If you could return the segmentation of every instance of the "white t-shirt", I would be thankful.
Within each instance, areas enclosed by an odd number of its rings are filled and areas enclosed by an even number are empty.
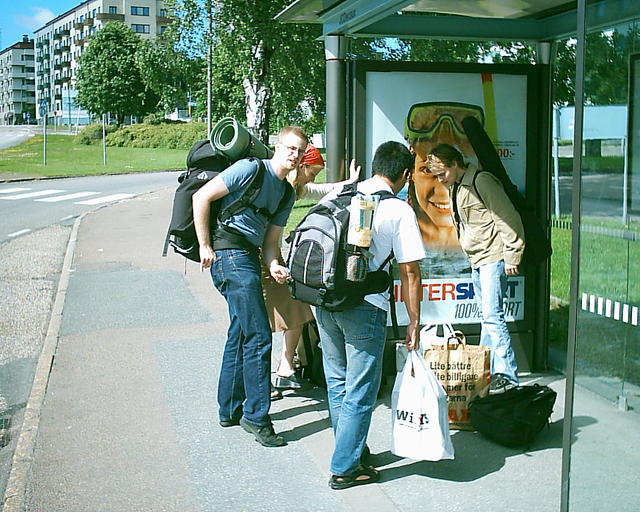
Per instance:
[[[414,211],[407,203],[399,199],[385,199],[378,203],[374,215],[372,229],[372,242],[369,250],[372,256],[369,263],[369,270],[377,270],[392,251],[398,263],[405,263],[422,260],[426,256],[420,232]],[[357,184],[357,189],[364,194],[372,194],[381,190],[385,190],[392,193],[390,186],[380,178],[375,176]],[[365,300],[378,308],[388,311],[388,292],[366,295]],[[325,198],[328,199],[336,196],[339,191],[333,191]]]

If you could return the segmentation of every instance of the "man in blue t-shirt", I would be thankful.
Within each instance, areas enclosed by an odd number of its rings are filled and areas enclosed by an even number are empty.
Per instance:
[[[232,216],[215,233],[215,240],[212,246],[209,222],[210,203],[220,198],[222,209],[240,196],[256,171],[257,162],[249,160],[238,161],[209,182],[193,195],[194,221],[199,242],[201,270],[210,267],[213,283],[227,301],[230,320],[220,373],[218,395],[220,425],[224,427],[240,425],[264,446],[284,446],[286,441],[274,432],[269,414],[270,400],[270,371],[272,336],[261,287],[260,248],[265,262],[274,280],[282,285],[288,276],[288,270],[282,263],[279,241],[295,200],[294,194],[289,193],[289,200],[281,204],[290,186],[286,178],[287,174],[297,167],[309,140],[300,127],[287,126],[280,131],[272,159],[263,161],[265,168],[264,179],[260,192],[251,205]]]

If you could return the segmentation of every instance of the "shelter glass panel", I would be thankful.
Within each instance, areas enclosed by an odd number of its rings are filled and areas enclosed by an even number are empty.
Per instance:
[[[572,441],[569,500],[571,510],[635,510],[640,499],[640,490],[636,482],[640,461],[640,456],[635,448],[640,441],[640,333],[638,313],[640,305],[640,202],[637,197],[640,184],[640,59],[640,3],[634,18],[612,26],[601,26],[602,9],[593,9],[595,2],[588,2],[586,22],[584,100],[584,121],[582,135],[580,260]]]

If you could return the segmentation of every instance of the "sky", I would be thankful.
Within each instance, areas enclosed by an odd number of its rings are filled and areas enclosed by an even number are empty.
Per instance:
[[[23,34],[27,34],[33,39],[33,31],[41,27],[54,18],[85,1],[83,0],[0,0],[0,50],[22,40]]]

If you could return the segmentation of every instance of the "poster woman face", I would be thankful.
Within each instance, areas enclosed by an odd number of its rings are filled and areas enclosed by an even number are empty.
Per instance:
[[[419,207],[422,212],[425,213],[435,228],[447,228],[453,226],[451,215],[451,207],[449,193],[446,187],[441,184],[432,174],[428,167],[427,156],[430,150],[433,146],[429,141],[415,142],[412,148],[415,154],[415,164],[412,176],[409,195],[415,200],[414,207]]]
[[[408,193],[409,201],[415,210],[425,246],[433,248],[459,248],[459,244],[451,216],[451,203],[448,189],[437,180],[430,172],[426,160],[431,149],[442,143],[447,143],[459,149],[467,161],[475,163],[477,158],[468,139],[463,130],[461,122],[464,117],[471,115],[484,121],[484,116],[480,107],[460,103],[444,102],[414,104],[407,115],[405,130],[405,135],[416,158]]]

